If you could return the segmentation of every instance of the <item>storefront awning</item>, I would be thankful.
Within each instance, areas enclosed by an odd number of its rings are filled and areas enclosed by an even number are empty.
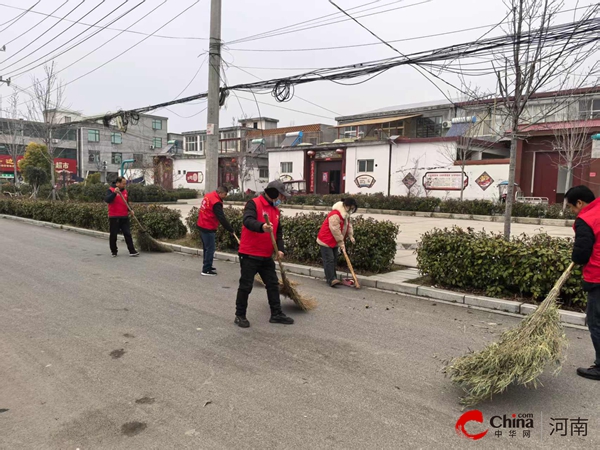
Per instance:
[[[357,126],[372,125],[394,122],[422,116],[422,114],[413,114],[413,115],[389,117],[374,119],[365,120],[357,122],[348,123],[337,125],[336,128],[340,128]]]

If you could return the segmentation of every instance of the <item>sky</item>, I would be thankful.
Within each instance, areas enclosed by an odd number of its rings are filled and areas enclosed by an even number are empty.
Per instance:
[[[20,103],[24,102],[33,77],[43,77],[43,61],[54,61],[65,86],[65,107],[89,115],[132,109],[168,101],[206,91],[208,77],[207,58],[211,0],[0,0],[0,48],[6,44],[6,52],[0,52],[0,77],[9,78],[20,90]],[[225,81],[230,85],[286,76],[325,67],[332,67],[398,56],[395,52],[341,13],[327,0],[263,0],[252,2],[240,0],[222,0],[222,32]],[[231,94],[221,111],[220,126],[225,127],[244,117],[266,116],[279,119],[279,127],[317,123],[335,124],[334,118],[398,105],[430,101],[458,95],[451,87],[439,81],[434,85],[411,67],[403,66],[389,71],[367,82],[352,86],[342,86],[327,81],[298,86],[290,102],[279,103],[269,94],[256,96],[257,103],[250,92]],[[507,14],[506,4],[501,0],[335,0],[339,6],[358,17],[361,23],[386,41],[409,39],[392,44],[406,54],[480,39],[489,29],[459,31],[471,28],[500,24]],[[206,102],[192,102],[152,112],[169,118],[169,132],[179,132],[206,129]],[[304,25],[280,30],[286,34],[239,43],[233,41],[307,21]],[[484,77],[468,81],[485,89],[493,89],[494,79]],[[5,110],[13,89],[0,82],[0,94]],[[564,0],[565,10],[595,2],[591,0]],[[291,50],[344,46],[377,43],[366,47],[302,51]],[[93,24],[104,25],[137,7],[109,27],[117,29],[88,28]],[[574,13],[564,13],[560,22],[572,21]],[[498,26],[490,32],[490,36],[503,34]],[[32,6],[32,10],[15,21],[11,21]],[[71,12],[66,18],[81,24],[58,20]],[[416,38],[449,32],[446,36]],[[456,84],[457,79],[447,75],[446,80]],[[341,22],[321,26],[328,21]]]

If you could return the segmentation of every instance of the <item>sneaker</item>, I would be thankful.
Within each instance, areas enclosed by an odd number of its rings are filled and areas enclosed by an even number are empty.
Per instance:
[[[234,325],[235,324],[242,328],[249,328],[250,326],[250,324],[246,317],[240,316],[236,316],[234,321]]]
[[[130,253],[130,255],[128,256],[133,257],[138,257],[140,255],[139,252],[136,251],[135,253]]]
[[[117,256],[117,254],[115,253],[110,255],[112,256],[110,257],[116,258]]]
[[[203,276],[217,276],[217,273],[215,271],[211,270],[207,271],[209,272],[204,272],[204,271],[200,274]]]
[[[281,312],[276,314],[271,315],[270,322],[271,323],[285,324],[287,325],[294,324],[294,320],[291,318],[285,315],[285,314]]]
[[[341,281],[336,279],[332,281],[330,285],[332,286],[330,287],[335,287],[340,284],[341,284]]]
[[[593,380],[600,380],[600,366],[594,365],[589,368],[578,368],[577,370],[577,374],[582,377]]]
[[[217,271],[217,269],[213,267],[212,266],[211,271],[216,273]]]

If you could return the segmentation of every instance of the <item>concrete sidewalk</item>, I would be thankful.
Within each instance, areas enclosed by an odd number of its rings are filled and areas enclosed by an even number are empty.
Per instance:
[[[483,231],[501,233],[504,226],[502,222],[489,222],[476,220],[451,219],[426,217],[404,216],[384,214],[365,213],[360,215],[378,220],[388,220],[400,226],[400,231],[396,239],[397,245],[396,264],[411,267],[417,267],[416,258],[414,251],[423,234],[436,228],[450,228],[454,226],[465,228],[472,228],[477,231]],[[570,227],[562,226],[545,226],[529,224],[513,223],[512,228],[513,235],[525,234],[529,235],[538,234],[542,232],[548,233],[550,236],[568,238],[573,237],[573,231]],[[193,207],[198,207],[203,199],[187,200],[186,204],[164,205],[170,208],[179,210],[185,218]],[[314,212],[309,210],[292,209],[283,205],[283,215],[292,217],[300,214]],[[241,208],[238,204],[232,207]]]

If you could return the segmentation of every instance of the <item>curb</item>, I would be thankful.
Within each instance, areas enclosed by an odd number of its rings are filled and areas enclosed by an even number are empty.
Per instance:
[[[403,283],[395,283],[387,281],[382,281],[363,276],[357,276],[358,280],[363,287],[372,288],[400,295],[409,295],[416,298],[441,301],[462,306],[473,307],[494,313],[511,313],[523,316],[533,313],[538,306],[528,303],[463,294],[436,288]],[[0,214],[0,218],[25,223],[36,226],[58,229],[98,238],[108,239],[109,233],[75,227],[13,216]],[[319,268],[290,263],[286,263],[286,268],[289,273],[319,279],[325,279],[324,270]],[[587,325],[585,314],[558,309],[562,324],[583,327]],[[195,256],[199,256],[203,254],[201,249],[187,247],[175,244],[160,242],[164,245],[179,253]],[[239,257],[235,254],[220,252],[215,252],[216,260],[239,263]],[[345,278],[351,278],[351,274],[344,272],[339,272],[337,277],[341,280]],[[123,237],[119,235],[117,240],[124,241]]]
[[[412,217],[435,218],[462,220],[470,220],[486,222],[504,222],[504,215],[493,216],[475,215],[452,213],[409,211],[375,209],[365,208],[359,208],[356,213],[367,214],[382,214]],[[523,217],[513,217],[511,222],[519,224],[537,225],[544,226],[553,226],[572,227],[575,221],[571,219],[546,219]],[[291,209],[311,211],[327,211],[331,208],[327,206],[303,205],[288,205],[286,204],[283,209]],[[244,206],[245,202],[232,201],[227,204],[234,206]]]

